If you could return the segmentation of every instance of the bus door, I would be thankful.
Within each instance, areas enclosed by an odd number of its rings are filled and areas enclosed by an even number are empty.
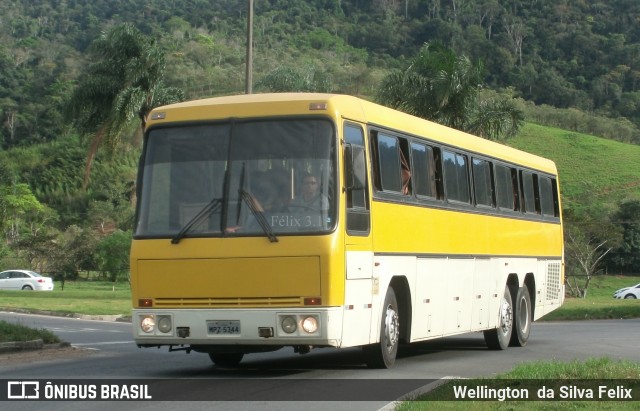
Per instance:
[[[375,286],[372,274],[373,270],[373,256],[371,230],[370,206],[365,146],[363,129],[360,125],[353,123],[345,123],[344,130],[344,151],[346,208],[345,257],[346,261],[345,274],[345,297],[342,346],[364,345],[371,343],[372,299],[373,291]]]

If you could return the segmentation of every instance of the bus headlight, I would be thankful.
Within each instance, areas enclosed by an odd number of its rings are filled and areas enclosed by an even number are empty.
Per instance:
[[[155,317],[152,315],[148,315],[141,318],[140,327],[145,333],[151,333],[154,331],[156,323],[155,321]]]
[[[304,318],[301,324],[302,329],[307,333],[311,334],[316,332],[318,329],[318,320],[317,318],[312,316],[307,316],[309,317]]]
[[[295,332],[297,328],[297,322],[295,317],[293,316],[286,316],[282,319],[281,324],[282,330],[289,334],[291,334]]]
[[[172,328],[172,324],[171,317],[169,316],[158,316],[158,321],[157,326],[158,324],[158,330],[163,333],[168,333],[170,332]]]

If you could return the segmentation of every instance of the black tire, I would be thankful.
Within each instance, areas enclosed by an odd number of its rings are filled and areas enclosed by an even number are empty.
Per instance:
[[[209,357],[213,363],[219,366],[226,367],[235,367],[239,365],[243,358],[244,353],[209,353]]]
[[[22,290],[27,291],[32,291],[33,289],[33,287],[32,286],[27,284],[22,287]]]
[[[393,288],[389,287],[385,297],[380,326],[380,339],[378,343],[362,347],[366,357],[367,365],[371,368],[386,369],[394,366],[399,344],[400,328],[399,330],[400,322],[397,300]]]
[[[636,296],[633,294],[629,294],[625,295],[624,299],[636,299]]]
[[[526,345],[530,335],[532,319],[532,312],[531,299],[527,285],[526,284],[519,288],[513,305],[514,307],[514,324],[509,346],[522,347]]]
[[[505,350],[509,345],[513,328],[513,302],[510,291],[508,286],[506,286],[504,292],[503,297],[500,303],[499,314],[499,323],[497,328],[484,331],[484,335],[485,341],[489,349],[496,350]]]

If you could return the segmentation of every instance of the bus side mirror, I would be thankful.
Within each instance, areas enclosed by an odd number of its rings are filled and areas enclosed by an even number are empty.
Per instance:
[[[350,144],[345,145],[345,162],[346,190],[361,190],[365,188],[366,179],[365,156],[364,147]]]

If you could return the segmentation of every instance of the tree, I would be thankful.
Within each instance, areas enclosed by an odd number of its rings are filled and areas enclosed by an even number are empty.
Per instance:
[[[265,88],[273,92],[301,92],[305,91],[324,92],[331,92],[331,81],[329,76],[325,73],[318,70],[313,67],[308,67],[302,70],[287,66],[282,66],[273,70],[258,82],[257,86]]]
[[[105,143],[113,148],[119,143],[137,119],[139,125],[137,132],[142,132],[146,124],[146,119],[151,110],[158,106],[184,100],[184,95],[182,90],[164,85],[165,59],[163,51],[153,40],[145,36],[131,24],[127,23],[114,27],[109,31],[102,34],[92,45],[91,55],[93,62],[81,78],[71,98],[67,112],[80,132],[91,137],[83,184],[85,190],[88,185],[92,162],[99,147]]]
[[[12,239],[18,238],[19,227],[21,222],[23,222],[26,215],[31,212],[40,212],[46,209],[37,199],[26,184],[19,183],[8,185],[0,185],[0,230],[4,231],[7,238]]]
[[[97,233],[89,229],[83,229],[77,226],[72,225],[63,232],[59,233],[53,247],[49,266],[49,270],[55,279],[61,281],[61,289],[64,290],[65,280],[75,280],[78,276],[80,270],[95,270],[98,265],[96,251],[99,241]]]
[[[511,42],[513,48],[514,54],[518,59],[520,67],[523,65],[523,57],[522,48],[524,40],[527,37],[529,29],[521,20],[513,17],[508,16],[504,18],[504,27],[506,31]]]
[[[630,273],[636,273],[640,272],[640,201],[636,200],[631,200],[621,204],[618,211],[613,216],[613,222],[619,224],[622,229],[622,238],[621,245],[613,253],[612,261],[616,269]]]
[[[111,282],[116,282],[118,278],[124,273],[128,273],[129,265],[129,252],[131,245],[131,232],[124,232],[120,230],[116,230],[111,234],[103,238],[101,242],[98,244],[96,252],[99,263],[98,269],[107,274]]]
[[[565,283],[569,289],[572,295],[584,298],[586,298],[588,287],[593,276],[597,274],[600,269],[600,265],[604,257],[611,251],[611,247],[606,246],[608,240],[600,241],[595,239],[576,229],[566,229],[566,244],[565,242],[568,264],[567,262],[568,269],[565,278]],[[577,277],[583,277],[582,282]]]
[[[384,78],[377,98],[382,104],[461,130],[471,132],[492,140],[498,140],[514,136],[523,124],[524,116],[512,100],[502,98],[481,100],[478,95],[482,87],[482,76],[483,68],[480,63],[473,64],[468,57],[455,55],[452,51],[441,45],[426,43],[407,68],[393,72]]]

